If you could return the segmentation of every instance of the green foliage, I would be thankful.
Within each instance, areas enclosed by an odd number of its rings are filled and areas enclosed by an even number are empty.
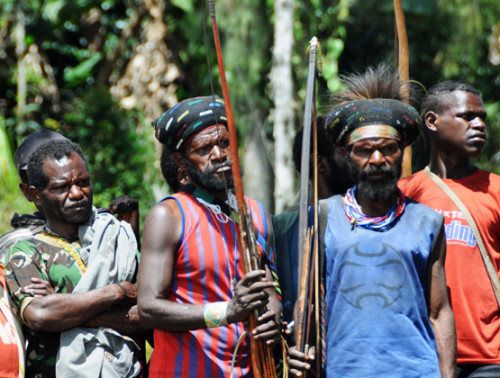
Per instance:
[[[266,94],[268,79],[267,75],[271,67],[272,26],[269,20],[272,8],[268,8],[263,0],[243,0],[235,2],[216,2],[216,15],[223,52],[226,75],[238,133],[244,135],[253,127],[263,128],[264,133],[270,135],[272,131],[266,120],[269,113],[270,102]],[[222,95],[210,20],[206,3],[192,10],[167,2],[165,12],[171,33],[168,40],[168,45],[172,50],[174,59],[182,72],[177,95],[180,100],[191,96],[206,95],[212,92],[211,85],[213,85],[215,93]],[[210,74],[213,78],[211,84]]]
[[[327,103],[330,93],[340,89],[339,72],[339,60],[345,48],[345,29],[344,22],[348,17],[352,0],[329,1],[319,0],[302,0],[297,2],[295,13],[296,15],[295,31],[296,44],[293,59],[299,97],[301,104],[305,98],[305,86],[307,75],[307,61],[306,50],[312,37],[317,37],[321,47],[322,75],[318,82],[318,91],[319,113],[324,112],[327,107]]]
[[[34,0],[28,1],[0,0],[0,139],[1,197],[0,210],[5,218],[14,210],[31,211],[18,189],[12,162],[12,153],[24,136],[43,126],[58,129],[81,144],[89,159],[98,205],[104,206],[118,194],[127,194],[140,198],[142,210],[152,206],[152,187],[158,180],[158,168],[152,166],[154,152],[149,128],[142,128],[144,115],[138,111],[121,109],[107,89],[121,73],[140,37],[134,28],[124,40],[121,31],[132,25],[136,15],[143,25],[150,22],[149,15],[140,14],[144,0]],[[495,28],[500,28],[500,8],[497,0],[408,0],[403,2],[410,49],[410,76],[427,87],[443,79],[466,80],[481,90],[488,112],[488,142],[479,164],[500,174],[500,67],[490,62],[489,51]],[[318,81],[318,101],[320,113],[327,109],[329,94],[339,88],[338,74],[364,70],[369,65],[383,61],[394,62],[394,13],[392,0],[295,0],[293,71],[297,102],[301,104],[305,96],[308,41],[316,35],[322,47],[323,76]],[[272,65],[273,0],[216,0],[217,14],[227,76],[238,132],[243,136],[256,126],[271,144],[272,126],[267,120],[272,105],[268,92],[268,75]],[[193,0],[173,0],[158,3],[164,11],[168,51],[181,73],[177,81],[178,99],[211,93],[210,73],[217,93],[221,93],[210,22],[205,1],[198,3]],[[39,62],[32,61],[26,68],[26,106],[19,108],[16,29],[20,9],[24,15],[26,48],[37,45]],[[299,120],[303,111],[297,108]]]
[[[107,88],[102,87],[90,89],[80,97],[75,97],[72,106],[72,111],[66,114],[63,129],[68,137],[82,146],[88,161],[93,181],[94,197],[95,206],[107,207],[110,202],[120,195],[127,195],[139,199],[143,209],[151,207],[154,200],[144,181],[144,175],[151,164],[154,152],[152,144],[147,142],[137,131],[137,125],[142,122],[142,116],[136,111],[123,111],[112,99]]]
[[[67,83],[69,88],[73,88],[78,85],[85,84],[91,75],[93,70],[96,65],[102,58],[102,53],[96,53],[91,57],[83,61],[83,62],[72,68],[68,68],[64,70],[64,79]]]
[[[448,22],[445,26],[449,30],[453,30],[437,51],[435,62],[441,70],[443,79],[449,79],[467,81],[480,90],[488,113],[488,142],[478,163],[483,168],[499,173],[500,169],[498,152],[500,148],[499,138],[500,134],[500,66],[491,63],[489,56],[489,45],[494,28],[500,26],[500,9],[498,2],[489,0],[476,0],[470,1],[460,0],[452,1],[441,1],[439,11]]]
[[[193,10],[193,1],[191,0],[171,0],[171,4],[181,9],[185,12],[192,12]]]
[[[123,110],[109,92],[110,79],[116,76],[134,47],[138,37],[134,35],[125,41],[121,39],[120,31],[127,26],[140,7],[140,1],[88,0],[69,1],[65,0],[39,0],[15,2],[10,0],[0,0],[0,24],[5,33],[0,33],[0,117],[2,121],[0,133],[1,190],[0,211],[3,217],[0,221],[0,232],[6,231],[12,212],[32,212],[35,208],[25,200],[17,186],[17,175],[12,163],[13,151],[25,136],[43,127],[61,131],[68,137],[79,143],[88,159],[94,185],[95,205],[104,207],[119,195],[128,195],[139,199],[143,217],[154,202],[151,186],[158,181],[150,172],[154,158],[154,146],[149,135],[143,131],[144,115],[136,110]],[[24,78],[26,82],[26,105],[20,108],[18,98],[20,79],[16,52],[19,48],[15,30],[23,26],[18,15],[23,15],[25,36],[26,55]],[[116,59],[122,66],[115,64]]]
[[[19,179],[12,156],[10,145],[6,131],[5,119],[0,115],[0,215],[0,235],[10,230],[10,220],[15,211],[21,213],[34,211],[35,207],[25,199],[18,187]]]

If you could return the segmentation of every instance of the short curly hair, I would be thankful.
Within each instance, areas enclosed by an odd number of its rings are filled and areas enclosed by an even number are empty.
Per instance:
[[[160,165],[163,177],[164,177],[168,185],[173,192],[177,192],[182,186],[178,179],[178,175],[179,167],[173,158],[173,151],[166,146],[164,146],[162,151]]]
[[[480,97],[480,92],[473,86],[465,82],[449,80],[441,82],[430,87],[426,95],[421,104],[421,113],[423,114],[432,111],[439,114],[448,109],[451,105],[451,101],[450,94],[456,91],[464,91]]]
[[[43,170],[43,165],[46,160],[59,160],[70,155],[75,152],[82,158],[88,171],[88,165],[85,157],[79,145],[68,140],[53,140],[43,144],[31,154],[28,164],[28,178],[30,184],[39,190],[43,190],[47,188],[49,181],[49,177],[46,176]]]

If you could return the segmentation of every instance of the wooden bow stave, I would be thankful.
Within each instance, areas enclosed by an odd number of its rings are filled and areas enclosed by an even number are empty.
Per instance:
[[[214,0],[208,0],[209,9],[220,76],[221,85],[226,111],[230,145],[230,152],[232,159],[232,173],[234,184],[234,191],[236,199],[239,224],[238,241],[238,247],[241,252],[245,273],[255,270],[260,269],[256,244],[254,227],[244,199],[242,180],[238,153],[238,149],[234,119],[225,72],[222,52],[215,12],[215,7]],[[255,339],[251,337],[250,342],[252,365],[252,371],[255,378],[265,377],[273,378],[277,376],[273,355],[271,349],[264,341]],[[249,315],[249,334],[258,324],[257,320],[260,314],[257,310]]]
[[[319,313],[320,309],[319,288],[319,278],[318,223],[317,164],[313,164],[314,170],[313,174],[314,204],[314,227],[308,227],[308,213],[309,191],[311,130],[313,135],[313,158],[316,163],[318,159],[317,150],[317,129],[315,104],[316,100],[316,75],[317,53],[319,45],[317,38],[313,37],[310,42],[309,51],[309,59],[304,118],[301,163],[298,242],[299,272],[298,292],[295,315],[295,333],[296,345],[299,350],[307,353],[309,337],[311,332],[312,317],[310,312],[314,311],[314,315],[316,342],[316,370],[319,371],[321,360],[319,353],[320,348],[319,327]]]

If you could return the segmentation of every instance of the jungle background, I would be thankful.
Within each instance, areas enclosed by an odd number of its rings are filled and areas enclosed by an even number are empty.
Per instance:
[[[8,231],[11,214],[35,211],[34,206],[25,200],[18,188],[19,181],[13,161],[14,151],[26,135],[43,127],[58,131],[80,144],[87,157],[94,185],[94,205],[105,207],[118,195],[125,194],[139,199],[142,217],[161,198],[169,192],[159,169],[160,146],[155,139],[150,122],[184,98],[211,94],[211,81],[215,92],[220,94],[219,78],[208,12],[203,0],[0,0],[0,234]],[[323,74],[318,80],[317,104],[320,113],[328,110],[329,93],[340,89],[339,74],[363,71],[367,66],[383,62],[394,63],[394,8],[391,0],[215,0],[227,78],[238,132],[240,156],[244,171],[245,193],[260,200],[273,212],[278,213],[298,200],[297,176],[292,162],[291,145],[295,132],[301,125],[307,73],[307,46],[312,36],[317,36],[321,45]],[[497,0],[403,0],[410,51],[410,77],[426,87],[446,79],[465,80],[480,89],[488,112],[488,142],[482,157],[476,162],[484,168],[500,174],[500,5]],[[425,155],[417,152],[413,160],[414,171],[425,165]]]

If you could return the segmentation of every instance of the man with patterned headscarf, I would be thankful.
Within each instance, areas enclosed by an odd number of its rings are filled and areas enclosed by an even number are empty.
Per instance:
[[[138,281],[138,302],[141,321],[144,327],[154,328],[155,347],[151,359],[149,372],[151,377],[217,377],[250,376],[252,372],[249,339],[244,322],[252,311],[261,310],[263,314],[251,337],[273,344],[279,336],[279,323],[280,307],[270,269],[272,259],[270,217],[262,206],[249,198],[245,200],[256,231],[257,247],[261,255],[262,269],[245,274],[237,239],[239,226],[234,218],[234,196],[228,191],[233,187],[229,149],[229,138],[224,103],[218,96],[185,99],[153,122],[157,139],[164,145],[162,164],[169,161],[170,155],[179,167],[181,184],[186,175],[188,183],[174,194],[156,204],[146,218],[143,235],[143,245]],[[178,174],[167,167],[162,167],[163,174]]]
[[[418,114],[412,107],[394,99],[363,99],[343,103],[332,108],[325,124],[328,133],[334,142],[341,146],[346,159],[351,180],[356,183],[344,196],[338,195],[327,200],[327,207],[321,207],[320,211],[327,211],[324,241],[325,273],[326,377],[434,377],[439,376],[452,377],[454,372],[455,342],[454,318],[448,303],[444,270],[445,248],[442,216],[428,208],[403,196],[397,187],[397,181],[400,175],[403,149],[416,138],[421,120]],[[290,361],[292,374],[300,377],[300,372],[310,366],[307,360],[314,356],[292,350]]]

